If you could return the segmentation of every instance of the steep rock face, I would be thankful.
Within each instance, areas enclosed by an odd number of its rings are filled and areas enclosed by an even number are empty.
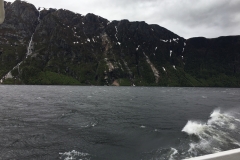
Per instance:
[[[0,54],[1,58],[0,69],[0,75],[2,76],[12,69],[14,66],[23,60],[27,52],[27,46],[29,42],[29,40],[35,29],[38,22],[38,12],[34,6],[25,2],[20,1],[16,1],[13,3],[5,3],[5,9],[6,15],[4,23],[0,26]]]
[[[99,16],[92,14],[88,14],[85,16],[67,10],[45,9],[41,8],[37,9],[32,5],[18,0],[13,3],[6,3],[6,21],[0,27],[0,74],[3,83],[38,84],[72,84],[95,85],[150,85],[173,86],[239,86],[238,78],[239,74],[239,37],[226,37],[215,39],[195,38],[187,40],[158,25],[149,25],[144,22],[129,22],[128,20],[114,21],[111,22]],[[221,82],[222,77],[230,83]]]
[[[184,51],[184,55],[186,62],[185,71],[192,75],[197,79],[210,86],[236,86],[239,84],[240,62],[240,36],[230,36],[226,37],[222,37],[211,39],[201,38],[203,37],[189,39],[186,43],[187,45],[185,53]]]

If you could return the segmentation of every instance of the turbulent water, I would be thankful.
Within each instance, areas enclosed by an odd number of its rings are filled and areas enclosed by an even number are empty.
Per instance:
[[[0,159],[5,160],[24,160],[28,159],[51,160],[55,159],[58,160],[177,160],[185,158],[208,154],[240,147],[240,89],[214,88],[182,88],[140,87],[89,87],[67,86],[0,86]]]

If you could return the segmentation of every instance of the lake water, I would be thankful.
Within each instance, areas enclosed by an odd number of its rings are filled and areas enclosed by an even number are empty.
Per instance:
[[[240,89],[218,88],[173,88],[151,87],[92,87],[70,86],[10,86],[0,85],[0,159],[5,160],[71,160],[164,160],[176,160],[188,157],[192,157],[236,148],[240,148]]]

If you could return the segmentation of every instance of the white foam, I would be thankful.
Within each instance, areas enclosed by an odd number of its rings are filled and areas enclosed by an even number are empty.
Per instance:
[[[234,119],[239,122],[240,122],[240,119]]]
[[[178,150],[174,149],[176,148],[171,148],[172,155],[171,153],[169,160],[174,160],[174,157],[173,156],[177,154],[178,154]]]
[[[231,130],[235,130],[236,129],[236,125],[234,124],[230,124],[229,127]]]
[[[94,122],[90,124],[92,125],[90,126],[94,127],[98,124],[95,122]]]
[[[198,135],[202,133],[207,127],[207,125],[200,122],[194,121],[188,121],[184,128],[183,127],[182,132],[186,132],[187,134],[191,135],[195,134],[193,135]]]
[[[146,126],[142,126],[144,125],[140,126],[140,128],[146,128]]]
[[[222,148],[223,150],[225,146],[232,144],[232,145],[236,145],[240,144],[233,136],[232,138],[231,132],[235,130],[237,128],[236,125],[239,125],[239,121],[237,121],[235,117],[234,117],[228,113],[223,113],[219,110],[221,109],[215,109],[211,114],[209,118],[206,123],[199,121],[188,121],[184,128],[183,127],[182,132],[184,132],[188,134],[189,135],[196,135],[199,139],[199,141],[193,142],[190,143],[188,152],[192,154],[196,154],[200,149],[200,151],[204,151],[210,153],[214,153],[218,151],[222,151]]]
[[[232,127],[235,120],[236,121],[238,122],[235,117],[232,116],[228,113],[221,113],[220,109],[217,109],[215,110],[211,113],[210,118],[207,123],[207,124],[212,125],[217,125],[222,127],[226,126],[224,127],[228,126],[228,128],[234,128]]]
[[[73,150],[73,151],[61,153],[58,154],[61,155],[60,159],[69,160],[74,160],[79,159],[86,160],[90,160],[90,158],[87,158],[91,155],[87,153],[80,152]]]

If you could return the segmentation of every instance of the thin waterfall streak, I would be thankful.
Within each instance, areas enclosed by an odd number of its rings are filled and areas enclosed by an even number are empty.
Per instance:
[[[13,78],[12,74],[11,72],[15,69],[17,68],[18,69],[18,73],[20,73],[20,66],[28,56],[32,54],[33,46],[33,37],[36,31],[36,28],[38,27],[36,27],[31,37],[29,44],[27,48],[27,51],[25,59],[24,59],[15,66],[14,66],[12,70],[11,70],[5,75],[4,75],[0,81],[0,83],[4,83],[2,82],[6,79]],[[39,12],[38,19],[38,25],[40,22],[40,11],[37,12]]]

